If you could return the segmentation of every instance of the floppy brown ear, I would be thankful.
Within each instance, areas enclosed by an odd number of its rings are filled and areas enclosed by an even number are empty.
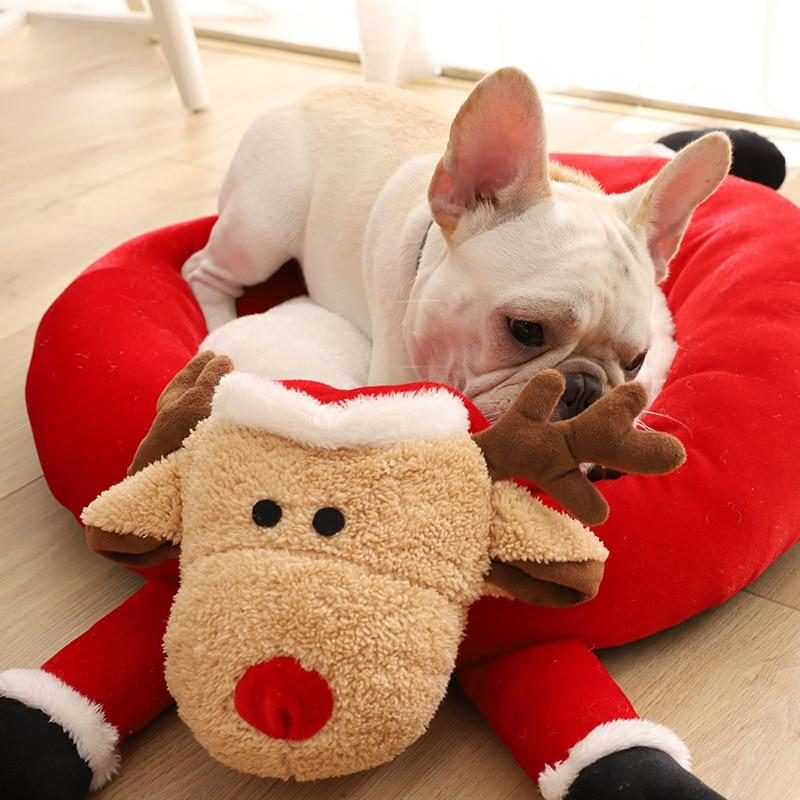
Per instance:
[[[170,550],[176,551],[181,532],[181,502],[180,469],[186,451],[182,449],[150,465],[105,491],[83,510],[81,519],[86,526],[86,535],[91,547],[118,562],[140,566],[157,563],[167,557]]]
[[[198,424],[210,414],[212,397],[221,378],[234,368],[229,358],[206,351],[194,357],[166,386],[157,402],[155,419],[138,448],[128,471],[131,476],[180,448],[184,440]],[[123,565],[137,567],[156,565],[179,555],[180,547],[170,539],[165,541],[164,537],[121,532],[113,528],[107,530],[93,522],[85,526],[85,540],[90,549],[96,553]]]
[[[494,484],[492,492],[493,517],[490,533],[491,568],[485,578],[486,583],[529,603],[559,607],[584,602],[595,596],[601,581],[608,552],[596,536],[574,519],[547,507],[530,495],[528,491],[508,481],[499,481]]]

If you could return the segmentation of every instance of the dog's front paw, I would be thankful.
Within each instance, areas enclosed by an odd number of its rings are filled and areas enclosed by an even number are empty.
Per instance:
[[[564,800],[635,800],[725,800],[724,798],[678,764],[671,756],[660,750],[647,747],[632,747],[601,758],[582,769],[568,790]]]
[[[89,766],[81,757],[71,738],[61,726],[51,721],[47,714],[9,697],[0,697],[0,796],[6,800],[82,800],[88,792],[93,774]]]

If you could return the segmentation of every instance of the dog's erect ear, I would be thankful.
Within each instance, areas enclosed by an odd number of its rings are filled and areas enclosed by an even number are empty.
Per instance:
[[[474,88],[454,119],[445,153],[437,165],[428,190],[428,197],[433,217],[446,236],[452,234],[463,214],[484,202],[506,212],[524,211],[531,203],[550,194],[548,163],[542,105],[536,89],[525,73],[513,68],[503,68],[487,76]]]
[[[508,481],[499,481],[494,484],[492,493],[493,517],[490,533],[491,568],[485,579],[486,583],[527,602],[548,606],[566,606],[586,601],[596,595],[603,573],[607,551],[597,537],[573,518],[546,507],[522,488]]]
[[[644,231],[650,255],[655,265],[657,282],[661,282],[667,275],[667,267],[678,248],[695,208],[715,191],[728,173],[731,163],[731,146],[729,138],[721,132],[713,132],[700,138],[682,150],[649,182],[620,197],[624,214],[633,229]]]

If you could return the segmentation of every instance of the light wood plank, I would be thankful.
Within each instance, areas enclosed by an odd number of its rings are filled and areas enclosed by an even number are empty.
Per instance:
[[[793,608],[800,610],[800,546],[799,544],[783,555],[780,559],[764,572],[760,578],[749,587],[748,591],[753,594]]]
[[[36,39],[35,53],[49,52],[64,65],[64,72],[42,77],[38,58],[29,70],[13,69],[14,60],[8,60],[9,70],[0,76],[0,97],[15,98],[14,116],[26,119],[25,128],[11,128],[0,143],[0,173],[5,190],[0,199],[0,212],[6,222],[48,209],[59,198],[80,196],[88,190],[105,186],[137,169],[165,157],[202,166],[202,155],[220,151],[216,138],[233,130],[233,146],[222,149],[227,160],[243,129],[259,110],[280,97],[327,83],[359,79],[353,64],[334,69],[320,59],[292,56],[289,64],[262,50],[255,54],[228,53],[229,46],[221,44],[203,51],[209,66],[211,91],[225,98],[225,111],[188,115],[176,104],[171,80],[157,48],[138,34],[103,31],[92,59],[74,69],[88,43],[80,34],[75,48],[69,46],[72,36],[63,37],[64,24],[42,23],[24,32],[26,37]],[[38,102],[37,93],[47,90],[48,103]],[[0,73],[5,63],[0,57]]]
[[[697,773],[727,797],[748,800],[795,797],[800,781],[800,630],[800,613],[743,592],[719,609],[700,616],[674,630],[607,654],[603,659],[642,715],[668,725],[686,739],[692,752]]]
[[[207,798],[211,800],[314,800],[393,798],[408,800],[510,800],[539,797],[528,778],[515,763],[506,749],[491,734],[463,696],[451,692],[424,736],[391,764],[352,776],[309,783],[267,781],[236,773],[212,761],[197,744],[173,712],[163,715],[145,734],[134,737],[126,748],[122,775],[96,796],[105,800],[124,800],[139,795],[155,800],[173,800],[177,798]]]
[[[0,499],[37,478],[41,473],[25,408],[24,386],[32,345],[35,327],[31,325],[10,336],[0,339],[0,361],[3,365],[3,378],[0,384],[0,451],[3,455],[0,461]]]
[[[97,186],[79,195],[56,200],[49,208],[45,225],[41,215],[33,214],[0,232],[0,249],[23,250],[24,257],[16,257],[10,268],[6,268],[0,296],[0,336],[8,335],[40,317],[47,307],[75,276],[96,258],[126,239],[152,228],[212,212],[215,205],[220,177],[215,173],[192,165],[160,159],[115,179],[112,185]]]
[[[132,573],[91,553],[84,544],[81,529],[73,517],[52,498],[43,479],[39,479],[0,500],[0,604],[3,622],[0,634],[0,668],[37,666],[119,604],[140,585],[141,580]]]

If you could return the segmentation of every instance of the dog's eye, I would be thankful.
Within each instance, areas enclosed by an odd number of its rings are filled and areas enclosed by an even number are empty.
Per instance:
[[[322,536],[328,537],[333,536],[341,531],[345,525],[345,518],[343,513],[338,509],[334,507],[325,507],[318,510],[315,514],[313,518],[312,524],[315,531]]]
[[[636,356],[636,357],[631,363],[624,368],[627,373],[632,374],[638,373],[647,355],[647,351],[645,351]]]
[[[541,324],[526,320],[508,318],[507,322],[510,333],[517,341],[526,346],[531,347],[541,347],[544,343],[544,332]]]
[[[276,526],[282,517],[282,510],[280,505],[272,500],[264,499],[257,502],[253,505],[252,512],[253,521],[260,527],[266,527],[270,528]]]

